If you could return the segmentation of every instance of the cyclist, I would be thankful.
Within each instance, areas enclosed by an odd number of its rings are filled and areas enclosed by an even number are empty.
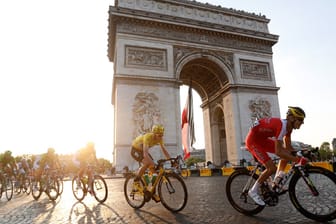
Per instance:
[[[157,174],[155,170],[155,164],[152,157],[149,152],[150,148],[156,145],[160,145],[162,151],[168,160],[170,156],[164,145],[163,139],[164,131],[164,127],[161,125],[153,125],[151,132],[146,133],[135,138],[132,143],[131,154],[134,159],[140,163],[142,163],[142,165],[139,169],[137,176],[135,179],[135,184],[139,184],[141,177],[145,172],[149,168],[153,174],[152,183],[155,181]],[[160,202],[160,197],[154,193],[153,198],[156,202]]]
[[[77,181],[77,187],[81,187],[79,181],[83,176],[86,173],[88,176],[88,184],[89,188],[87,192],[92,193],[90,187],[92,183],[92,172],[88,169],[88,165],[93,163],[97,164],[98,162],[96,155],[96,151],[93,143],[88,143],[86,146],[78,150],[75,154],[73,160],[74,164],[79,168],[78,175],[79,177]]]
[[[17,172],[15,159],[12,155],[12,153],[9,149],[2,154],[0,156],[0,162],[2,165],[3,172],[8,174],[10,176],[15,176]]]
[[[33,167],[35,175],[38,181],[39,180],[41,176],[43,171],[46,169],[59,169],[60,167],[60,162],[58,156],[53,148],[48,148],[47,153],[45,153],[41,155],[37,155],[35,159]]]
[[[290,152],[294,150],[291,144],[291,134],[294,129],[299,129],[302,124],[304,123],[305,113],[301,108],[289,106],[287,112],[286,119],[276,118],[274,117],[257,120],[247,135],[246,140],[246,144],[247,148],[256,159],[265,166],[266,169],[262,172],[252,188],[248,192],[249,196],[259,205],[264,206],[265,202],[261,198],[258,192],[260,185],[268,179],[277,169],[274,163],[267,153],[273,153],[280,157],[277,175],[285,170],[285,168],[288,161],[295,162],[298,166],[307,164],[307,159],[303,157],[295,156]]]

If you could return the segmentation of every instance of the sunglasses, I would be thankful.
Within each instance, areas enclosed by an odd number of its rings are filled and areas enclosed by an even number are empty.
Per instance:
[[[304,119],[300,118],[296,118],[296,120],[301,121],[299,122],[303,123]]]

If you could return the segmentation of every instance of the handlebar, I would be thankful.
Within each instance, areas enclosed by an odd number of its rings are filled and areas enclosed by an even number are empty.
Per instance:
[[[166,162],[170,161],[172,166],[173,167],[178,166],[179,162],[179,161],[181,158],[180,154],[179,156],[178,156],[174,158],[165,159],[161,159],[157,161],[157,165],[156,168],[159,168],[163,166],[165,162]]]

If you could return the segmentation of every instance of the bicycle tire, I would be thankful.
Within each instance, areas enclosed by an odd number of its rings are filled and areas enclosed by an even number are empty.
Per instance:
[[[297,210],[303,215],[308,218],[312,219],[316,221],[323,222],[334,220],[336,217],[336,175],[332,172],[328,170],[321,167],[317,167],[307,166],[305,169],[309,179],[315,187],[319,194],[314,196],[307,186],[307,184],[302,177],[300,172],[295,172],[289,184],[289,196],[292,203]],[[317,212],[321,212],[321,214],[317,214]]]
[[[35,199],[33,200],[38,200],[40,197],[42,193],[42,187],[41,182],[34,179],[35,180],[32,180],[31,185],[31,189],[32,197]]]
[[[50,200],[54,201],[58,198],[59,194],[59,184],[57,180],[58,179],[53,178],[51,179],[50,179],[48,183],[45,184],[48,184],[46,191],[46,193],[48,196]]]
[[[258,176],[256,173],[253,177],[253,182],[243,191],[248,181],[251,176],[250,171],[244,168],[238,169],[233,172],[228,178],[226,185],[226,195],[228,200],[233,208],[239,212],[246,215],[250,216],[255,215],[261,212],[264,208],[264,206],[257,205],[253,200],[253,199],[248,196],[248,191],[250,187],[252,187],[255,182],[258,178]]]
[[[62,179],[61,178],[57,178],[57,179],[59,186],[59,190],[58,194],[61,195],[63,192],[64,188],[64,184]]]
[[[161,201],[162,205],[170,211],[174,212],[178,212],[182,210],[186,206],[188,199],[188,193],[186,185],[181,176],[175,173],[165,173],[163,177],[160,180],[158,186],[158,191]]]
[[[137,176],[134,174],[128,174],[127,176],[126,174],[124,185],[124,192],[125,198],[128,204],[133,208],[138,209],[144,206],[145,202],[145,195],[143,190],[145,185],[143,181],[142,180],[139,182],[142,190],[136,189],[134,189],[134,178]]]
[[[107,185],[105,180],[102,176],[98,175],[94,175],[94,178],[92,182],[92,186],[91,189],[93,189],[93,193],[96,200],[100,203],[104,203],[106,200],[108,196],[108,190]]]
[[[29,178],[25,178],[24,183],[25,192],[28,196],[30,194],[31,190],[31,180]]]
[[[12,198],[14,189],[13,188],[13,183],[11,179],[9,178],[7,178],[6,181],[6,193],[5,191],[6,195],[7,201],[10,201]]]
[[[0,199],[1,199],[4,187],[4,181],[0,176]]]
[[[85,198],[86,194],[85,184],[84,184],[83,180],[81,180],[79,181],[80,185],[81,186],[77,186],[77,179],[79,178],[78,176],[74,176],[72,180],[72,191],[75,198],[80,202]]]

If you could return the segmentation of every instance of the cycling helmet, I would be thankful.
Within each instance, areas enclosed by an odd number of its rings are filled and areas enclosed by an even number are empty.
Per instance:
[[[294,107],[290,106],[287,108],[289,108],[287,112],[287,115],[292,115],[297,118],[304,119],[306,115],[305,114],[304,110],[299,107]]]
[[[164,132],[164,127],[161,125],[153,125],[152,130],[153,133],[158,134],[163,134]]]

